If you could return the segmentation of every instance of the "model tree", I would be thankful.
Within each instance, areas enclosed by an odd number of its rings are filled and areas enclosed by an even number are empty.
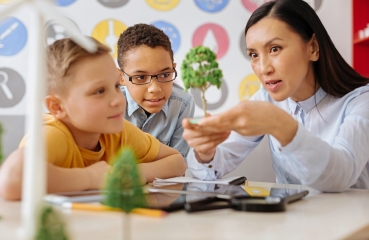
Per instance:
[[[216,54],[207,47],[201,45],[191,49],[186,55],[181,67],[182,74],[182,78],[186,91],[190,88],[197,88],[201,91],[202,103],[204,112],[204,116],[206,116],[207,109],[206,105],[207,101],[205,97],[205,93],[208,88],[213,85],[219,89],[222,83],[221,80],[223,76],[222,71],[218,66],[216,59]]]
[[[36,240],[66,240],[68,239],[64,222],[57,212],[50,206],[44,206],[42,209],[39,222],[38,229],[35,239]]]
[[[105,186],[106,194],[104,204],[114,208],[118,208],[122,209],[125,213],[125,228],[123,233],[125,239],[130,239],[129,224],[130,220],[128,215],[132,209],[137,208],[141,208],[146,206],[146,202],[140,181],[140,178],[137,166],[137,159],[134,153],[131,149],[125,148],[120,150],[114,160],[112,168],[108,176],[107,181],[106,188]]]

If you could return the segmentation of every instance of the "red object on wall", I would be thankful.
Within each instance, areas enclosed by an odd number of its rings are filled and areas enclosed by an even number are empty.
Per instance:
[[[369,77],[369,35],[366,35],[367,36],[363,38],[359,38],[359,30],[363,30],[368,27],[367,33],[369,34],[369,0],[352,0],[352,8],[353,38],[353,67],[357,72],[366,77]]]

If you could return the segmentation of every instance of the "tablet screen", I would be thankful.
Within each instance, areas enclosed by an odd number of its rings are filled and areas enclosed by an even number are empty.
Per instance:
[[[214,197],[227,200],[237,197],[258,196],[269,196],[283,198],[293,195],[300,191],[295,189],[288,189],[274,188],[268,189],[257,187],[247,187],[240,185],[227,185],[219,184],[197,183],[177,183],[169,185],[157,187],[151,186],[148,189],[148,193],[145,194],[147,204],[147,208],[160,209],[170,212],[175,210],[182,209],[186,203],[191,203],[200,201]],[[97,190],[88,190],[90,191],[67,192],[45,195],[45,201],[54,204],[61,204],[65,202],[103,202],[105,196],[103,191]]]

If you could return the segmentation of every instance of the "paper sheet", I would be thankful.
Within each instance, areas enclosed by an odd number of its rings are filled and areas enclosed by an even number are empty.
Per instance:
[[[156,184],[169,183],[167,184],[174,183],[184,183],[189,182],[202,183],[221,184],[229,185],[230,183],[231,182],[235,180],[244,177],[242,176],[234,176],[230,177],[218,179],[211,181],[204,181],[196,178],[190,177],[178,177],[166,179],[162,179],[156,178],[153,183]]]

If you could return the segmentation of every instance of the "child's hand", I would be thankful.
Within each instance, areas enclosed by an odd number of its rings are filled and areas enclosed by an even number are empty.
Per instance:
[[[89,185],[89,189],[99,189],[103,188],[106,174],[108,173],[111,168],[111,166],[105,161],[100,161],[96,163],[89,166],[85,168],[86,173],[87,173],[90,184]]]

